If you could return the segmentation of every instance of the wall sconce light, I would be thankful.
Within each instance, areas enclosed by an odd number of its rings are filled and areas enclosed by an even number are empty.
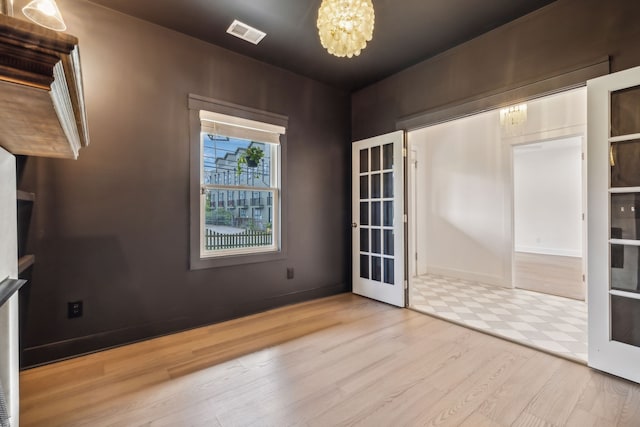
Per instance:
[[[65,24],[55,0],[33,0],[22,9],[23,14],[29,19],[39,25],[57,31],[63,31],[67,28]]]
[[[500,110],[500,123],[503,135],[506,136],[514,136],[522,134],[527,121],[527,104],[521,104],[519,105],[511,106]]]

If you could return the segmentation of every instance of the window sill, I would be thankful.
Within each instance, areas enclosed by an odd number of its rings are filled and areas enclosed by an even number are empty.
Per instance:
[[[190,270],[196,270],[231,266],[267,262],[282,260],[287,258],[286,252],[282,251],[274,251],[270,252],[266,252],[245,254],[205,257],[206,258],[194,257],[190,260]]]

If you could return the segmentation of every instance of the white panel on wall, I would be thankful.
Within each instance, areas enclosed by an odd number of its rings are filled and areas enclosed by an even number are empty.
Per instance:
[[[581,169],[582,137],[569,138],[524,145],[514,147],[513,165],[514,187],[514,207],[515,251],[525,252],[578,257],[582,257],[582,173]]]

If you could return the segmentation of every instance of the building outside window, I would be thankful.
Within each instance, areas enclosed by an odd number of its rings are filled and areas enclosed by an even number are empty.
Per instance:
[[[279,219],[277,215],[267,220],[263,218],[262,211],[278,212],[280,193],[280,157],[279,136],[285,130],[271,125],[205,111],[201,111],[201,181],[202,207],[200,232],[201,238],[201,257],[215,257],[260,252],[277,251],[279,247]],[[226,199],[226,203],[215,203]]]

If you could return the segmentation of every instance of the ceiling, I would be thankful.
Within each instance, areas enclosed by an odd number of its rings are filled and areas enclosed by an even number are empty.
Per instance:
[[[376,17],[373,39],[358,58],[337,58],[327,53],[320,43],[316,28],[317,11],[322,0],[89,0],[92,2],[192,36],[228,49],[346,90],[356,90],[388,76],[546,5],[555,0],[373,0]],[[256,46],[227,34],[226,30],[234,18],[266,32],[267,36]]]

